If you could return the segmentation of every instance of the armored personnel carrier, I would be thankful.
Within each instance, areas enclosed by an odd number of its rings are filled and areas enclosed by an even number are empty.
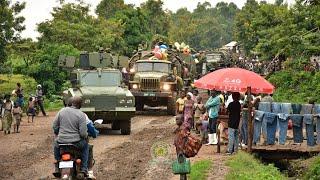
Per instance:
[[[121,134],[126,135],[130,134],[131,130],[131,119],[135,113],[135,101],[134,97],[127,87],[124,86],[122,82],[122,73],[117,69],[113,69],[112,58],[110,54],[103,52],[92,52],[94,53],[83,52],[80,56],[80,67],[77,69],[73,69],[70,76],[71,87],[63,92],[64,102],[66,105],[69,98],[75,96],[80,96],[83,100],[83,104],[81,110],[87,114],[89,118],[94,121],[99,119],[103,119],[103,124],[111,124],[113,130],[121,130]],[[59,65],[63,67],[72,67],[70,61],[71,57],[60,56],[59,61]]]

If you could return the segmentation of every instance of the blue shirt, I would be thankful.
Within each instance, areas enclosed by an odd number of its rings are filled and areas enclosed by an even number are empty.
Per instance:
[[[209,113],[209,118],[214,118],[218,117],[220,108],[220,100],[219,96],[212,97],[212,95],[208,100],[205,106],[208,109]]]

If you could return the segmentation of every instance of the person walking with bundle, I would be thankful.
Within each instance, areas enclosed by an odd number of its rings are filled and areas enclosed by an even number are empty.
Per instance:
[[[206,109],[207,108],[209,115],[209,133],[208,135],[209,141],[207,145],[212,145],[217,144],[216,127],[217,122],[219,114],[220,104],[220,99],[217,93],[217,91],[213,90],[209,93],[211,93],[211,97],[210,97],[205,105]]]
[[[228,154],[233,154],[231,153],[237,152],[239,143],[239,128],[241,109],[241,105],[239,101],[240,99],[240,93],[236,92],[232,93],[233,102],[231,102],[228,106],[227,110],[229,115],[228,128]]]
[[[6,95],[5,98],[3,106],[2,114],[3,120],[3,124],[4,128],[3,128],[5,136],[6,134],[10,134],[10,133],[12,122],[12,113],[13,105],[13,101],[10,100],[10,95]]]
[[[13,119],[14,133],[20,133],[19,128],[22,116],[22,111],[21,106],[20,108],[16,102],[15,101],[12,112],[13,114]]]
[[[28,123],[30,122],[29,119],[31,115],[32,119],[31,117],[32,123],[33,121],[36,113],[35,111],[35,107],[34,102],[35,104],[33,97],[30,97],[28,103],[28,109],[27,113],[28,117]]]

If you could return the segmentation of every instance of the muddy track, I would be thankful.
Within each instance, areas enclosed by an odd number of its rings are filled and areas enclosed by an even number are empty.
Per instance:
[[[168,179],[172,176],[170,168],[170,163],[163,163],[154,161],[152,154],[152,146],[156,143],[163,142],[169,145],[172,144],[172,135],[174,126],[171,122],[172,118],[167,117],[160,120],[154,121],[150,123],[147,127],[133,136],[130,141],[122,144],[118,147],[112,149],[102,155],[104,157],[102,162],[99,166],[97,175],[98,179],[115,179],[113,180],[122,179]],[[172,156],[172,148],[168,149],[170,155],[168,160],[170,160]]]
[[[151,156],[150,149],[153,143],[160,141],[165,141],[169,144],[172,143],[172,131],[174,127],[172,116],[163,116],[159,115],[139,115],[132,119],[132,134],[129,136],[123,136],[117,131],[107,131],[107,134],[102,134],[96,139],[90,141],[94,146],[94,154],[96,162],[94,170],[99,179],[151,179],[147,177],[152,177],[154,172],[161,172],[156,174],[162,179],[168,179],[168,172],[162,170],[168,168],[169,166],[158,168],[157,165],[155,171],[149,169],[155,168],[150,165]],[[17,134],[12,134],[5,136],[0,131],[0,179],[12,179],[16,180],[31,179],[53,179],[51,173],[53,169],[53,164],[52,145],[53,137],[51,127],[53,117],[56,113],[51,113],[49,117],[37,117],[34,123],[27,123],[25,119],[22,123],[21,133]]]

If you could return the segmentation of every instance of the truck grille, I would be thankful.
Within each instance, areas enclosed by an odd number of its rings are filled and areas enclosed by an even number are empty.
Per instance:
[[[117,107],[118,101],[117,103],[117,98],[113,96],[96,96],[91,99],[91,103],[90,104],[95,107],[96,110],[115,110],[116,105]]]
[[[159,79],[153,78],[145,78],[141,80],[141,89],[146,90],[154,90],[159,89],[160,85],[160,83]]]

